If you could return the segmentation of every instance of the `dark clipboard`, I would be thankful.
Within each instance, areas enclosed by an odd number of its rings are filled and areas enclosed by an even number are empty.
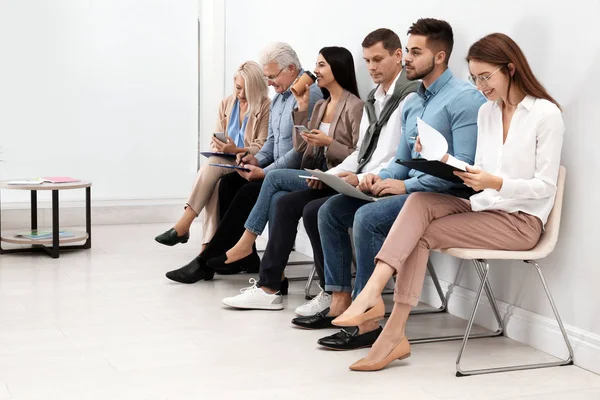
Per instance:
[[[251,170],[247,168],[242,167],[237,165],[221,164],[208,164],[211,166],[226,168],[230,169],[239,170],[246,172],[250,172]]]
[[[438,161],[432,161],[424,159],[417,159],[405,160],[397,159],[396,163],[421,172],[455,183],[463,184],[464,182],[457,176],[452,173],[456,171],[463,172],[464,171],[445,163]]]
[[[231,153],[215,152],[201,151],[200,154],[208,158],[208,157],[215,156],[222,157],[230,159],[234,159],[236,158],[236,154],[235,153]]]

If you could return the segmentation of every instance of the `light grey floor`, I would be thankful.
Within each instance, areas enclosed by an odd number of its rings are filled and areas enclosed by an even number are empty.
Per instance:
[[[165,271],[181,266],[195,256],[198,233],[195,226],[190,244],[167,248],[154,242],[152,237],[169,227],[164,225],[94,226],[93,249],[62,254],[56,261],[42,255],[0,256],[0,399],[336,399],[383,398],[435,400],[440,399],[520,399],[525,400],[600,399],[600,377],[577,367],[566,367],[461,378],[456,378],[454,363],[460,342],[414,345],[410,359],[395,362],[386,370],[375,373],[349,372],[348,366],[366,354],[367,349],[351,352],[333,352],[319,349],[315,340],[334,331],[307,331],[293,328],[290,323],[294,308],[303,302],[303,282],[294,283],[285,301],[285,310],[280,312],[232,311],[221,306],[221,298],[237,293],[252,276],[240,275],[223,277],[193,285],[177,285],[164,278]],[[506,338],[472,340],[467,351],[467,366],[476,367],[513,362],[536,362],[550,357]],[[409,321],[409,336],[452,331],[462,332],[465,322],[450,316],[413,316]],[[307,273],[298,266],[289,275]]]

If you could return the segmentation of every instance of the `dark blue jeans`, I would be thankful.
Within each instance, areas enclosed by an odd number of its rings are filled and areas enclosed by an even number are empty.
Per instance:
[[[325,291],[352,292],[355,298],[364,287],[372,274],[375,267],[374,260],[401,209],[409,195],[407,194],[382,199],[375,202],[367,202],[343,195],[337,195],[332,197],[320,208],[318,216],[318,225],[324,257],[325,277]],[[351,279],[352,245],[349,233],[351,227],[353,231],[354,246],[356,253],[356,276],[353,292]]]

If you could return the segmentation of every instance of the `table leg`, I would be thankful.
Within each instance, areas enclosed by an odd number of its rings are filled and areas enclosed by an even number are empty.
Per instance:
[[[0,200],[0,238],[1,236],[1,198]],[[5,250],[1,248],[3,247],[1,245],[2,243],[0,240],[0,254],[5,254]],[[0,193],[1,195],[1,191],[0,189]]]
[[[88,236],[88,238],[85,243],[83,247],[83,248],[87,249],[91,248],[91,187],[87,187],[86,190],[86,232]]]
[[[37,230],[38,225],[38,221],[37,216],[38,218],[37,207],[37,191],[35,190],[31,190],[31,230]]]
[[[53,258],[58,258],[59,256],[59,202],[59,190],[52,190],[52,248],[49,254]]]

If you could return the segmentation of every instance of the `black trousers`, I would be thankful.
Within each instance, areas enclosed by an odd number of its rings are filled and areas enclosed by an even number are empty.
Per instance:
[[[205,260],[222,255],[236,244],[241,237],[245,229],[244,224],[258,198],[262,185],[262,181],[257,181],[249,182],[235,173],[231,173],[222,178],[219,187],[219,204],[221,219],[219,226],[214,235],[200,256]]]
[[[327,188],[322,190],[310,189],[292,192],[281,197],[275,204],[275,221],[268,221],[271,226],[269,240],[261,262],[258,286],[264,286],[274,290],[279,290],[283,273],[294,245],[297,234],[297,227],[301,217],[313,249],[313,255],[320,281],[321,287],[325,287],[324,278],[324,258],[318,231],[318,210],[329,197],[337,193],[331,189]]]
[[[238,174],[234,172],[225,176],[221,178],[219,186],[218,198],[220,221],[222,221],[226,213],[233,201],[238,191],[249,182]]]

